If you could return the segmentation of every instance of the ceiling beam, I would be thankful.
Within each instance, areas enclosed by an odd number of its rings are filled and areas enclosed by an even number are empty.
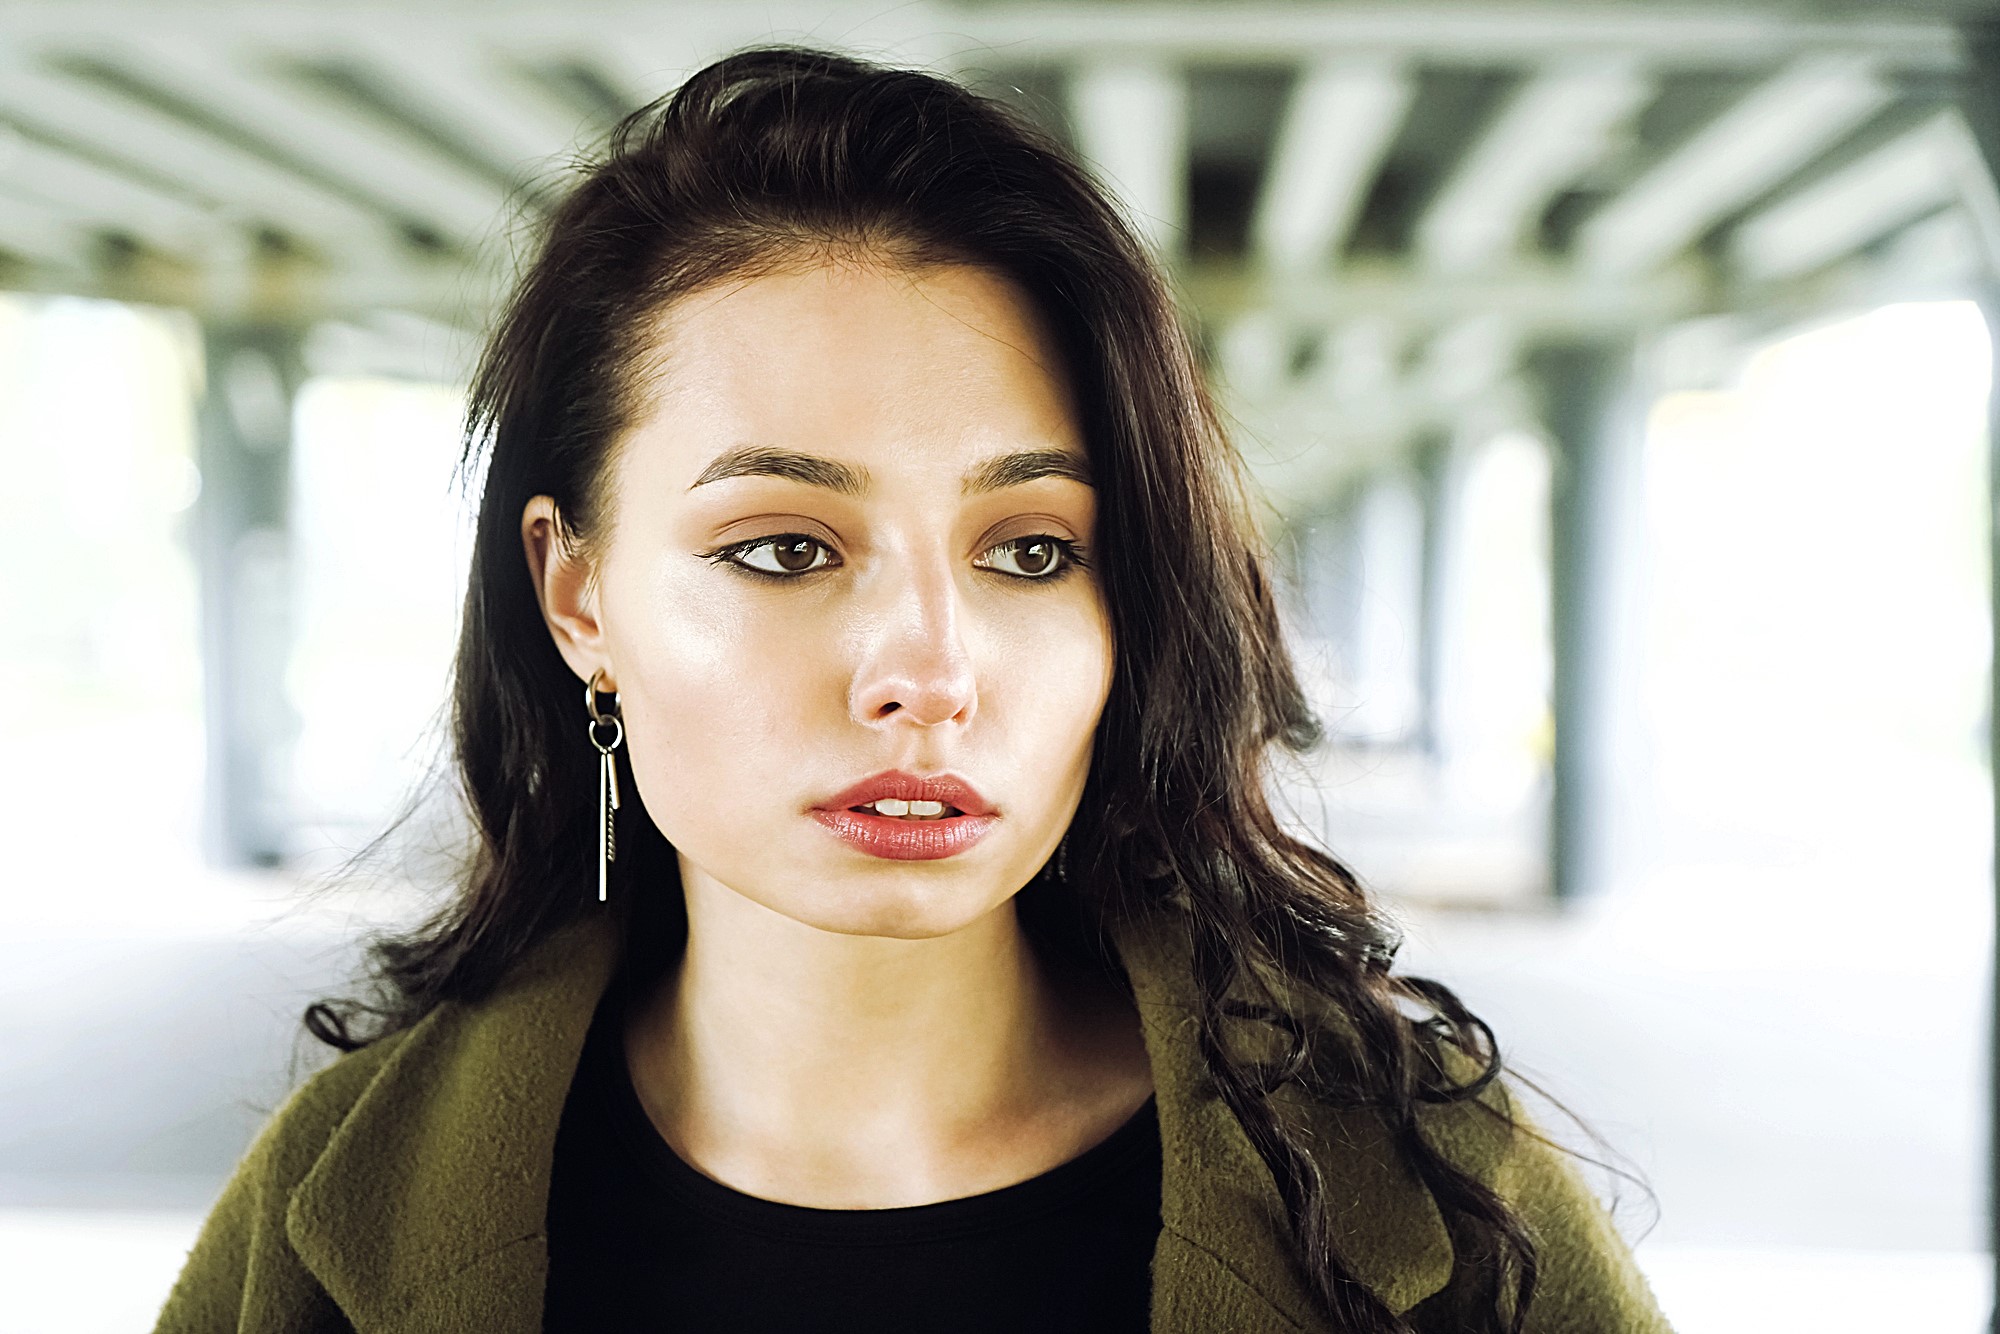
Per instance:
[[[1715,298],[1696,265],[1675,264],[1635,277],[1597,278],[1551,262],[1523,260],[1498,271],[1451,278],[1429,275],[1395,263],[1353,263],[1336,273],[1327,269],[1281,277],[1262,270],[1217,264],[1194,265],[1176,280],[1194,306],[1217,320],[1229,320],[1251,310],[1271,309],[1298,331],[1320,329],[1355,318],[1382,316],[1413,327],[1436,326],[1481,313],[1502,316],[1524,332],[1613,333],[1706,312]]]
[[[1110,47],[1143,51],[1167,58],[1218,60],[1297,58],[1300,52],[1377,52],[1429,63],[1479,66],[1626,50],[1643,52],[1652,68],[1755,69],[1807,54],[1865,53],[1893,68],[1955,72],[1966,67],[1962,46],[1952,23],[1942,18],[1821,19],[1710,8],[1648,13],[1645,6],[1583,8],[1567,4],[1484,6],[1434,3],[1330,5],[1254,3],[1218,7],[1163,3],[1098,6],[1040,3],[939,8],[939,17],[971,47],[1003,51],[1016,59],[1060,59]]]
[[[1968,123],[1961,117],[1947,141],[1943,162],[1953,181],[1955,194],[1979,251],[1985,274],[1991,279],[2000,280],[2000,187],[1991,164]]]
[[[1905,285],[1914,290],[1954,289],[1955,296],[1969,297],[1975,282],[1994,275],[1976,226],[1966,209],[1949,208],[1901,230],[1886,246],[1879,269],[1884,286]],[[1893,295],[1888,300],[1908,300],[1909,296]]]
[[[1586,221],[1576,236],[1575,251],[1580,264],[1599,275],[1636,274],[1664,262],[1733,210],[1752,200],[1888,104],[1895,92],[1868,58],[1804,58],[1753,90]]]
[[[1068,61],[1114,48],[1171,59],[1298,59],[1302,52],[1376,51],[1433,63],[1483,66],[1625,50],[1643,51],[1653,68],[1759,68],[1806,53],[1867,52],[1892,68],[1955,73],[1966,67],[1962,42],[1947,16],[1885,17],[1895,6],[1883,2],[1875,16],[1823,18],[1711,6],[1581,6],[1571,3],[1468,5],[1463,0],[1306,5],[1273,0],[1216,7],[1161,1],[1112,5],[949,3],[926,0],[886,8],[873,0],[769,0],[750,7],[739,0],[576,0],[557,11],[519,4],[412,6],[405,0],[349,0],[337,5],[273,4],[266,0],[204,5],[204,21],[266,32],[326,33],[381,24],[427,24],[434,40],[467,38],[542,49],[599,35],[632,33],[641,38],[666,30],[765,34],[873,40],[872,24],[948,35],[972,59]],[[185,28],[184,12],[153,0],[63,0],[10,6],[6,26],[18,35],[171,32]]]
[[[519,77],[477,40],[426,44],[404,24],[397,28],[356,26],[339,45],[303,44],[294,50],[302,57],[333,56],[349,59],[386,77],[401,95],[450,128],[455,135],[516,180],[534,180],[549,170],[595,128],[579,111],[562,106],[526,78]]]
[[[1419,221],[1413,240],[1421,263],[1439,272],[1456,274],[1496,265],[1511,257],[1557,193],[1611,153],[1631,118],[1655,92],[1656,82],[1630,57],[1612,60],[1597,58],[1543,70],[1524,85],[1479,139]]]
[[[176,34],[105,50],[110,63],[172,93],[176,98],[224,118],[319,174],[323,181],[355,198],[429,225],[453,244],[468,245],[484,241],[503,219],[507,192],[466,164],[377,121],[346,102],[307,83],[287,84],[262,67],[255,52],[240,63],[230,56],[243,48]]]
[[[751,43],[783,23],[782,15],[762,6],[735,4],[675,6],[668,10],[655,4],[623,25],[565,25],[569,30],[505,34],[506,49],[521,58],[546,57],[564,52],[600,71],[623,95],[628,105],[635,109],[675,91],[687,78],[726,52]]]
[[[1738,227],[1731,238],[1730,255],[1742,277],[1759,282],[1783,280],[1817,269],[1948,203],[1958,195],[1950,155],[1961,150],[1966,129],[1956,109],[1945,111],[1768,207]]]
[[[197,259],[209,236],[218,228],[216,211],[183,195],[166,191],[50,145],[0,120],[0,187],[13,195],[39,201],[83,228],[102,227],[118,230],[151,249],[184,259]]]
[[[1179,71],[1158,60],[1123,55],[1086,61],[1072,71],[1068,101],[1081,155],[1097,170],[1122,203],[1133,225],[1160,256],[1172,258],[1184,252],[1187,226],[1187,88]]]
[[[212,198],[220,207],[217,226],[244,231],[263,224],[290,236],[335,264],[399,249],[403,243],[386,218],[241,149],[136,104],[109,89],[43,68],[24,50],[0,45],[0,115],[40,131],[54,132],[100,161],[133,164],[135,179],[150,174],[182,184],[188,193]]]
[[[1886,237],[1879,253],[1865,257],[1855,252],[1801,279],[1769,285],[1745,311],[1761,337],[1774,337],[1897,302],[1976,299],[1994,271],[1985,243],[1967,209],[1949,206]]]
[[[1415,92],[1414,79],[1391,62],[1340,58],[1324,61],[1302,72],[1288,103],[1251,221],[1251,247],[1259,263],[1286,273],[1322,266],[1341,250],[1381,166],[1382,159],[1406,115]]]
[[[90,235],[76,227],[72,218],[45,203],[0,192],[0,251],[57,277],[80,277],[90,272]]]

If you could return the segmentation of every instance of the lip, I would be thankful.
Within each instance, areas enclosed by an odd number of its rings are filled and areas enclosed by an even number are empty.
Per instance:
[[[955,774],[945,773],[926,777],[892,769],[864,779],[816,806],[815,813],[853,813],[848,808],[867,805],[884,798],[941,802],[964,813],[962,817],[954,817],[938,823],[950,823],[958,819],[972,817],[990,817],[996,814],[992,807],[968,781]],[[878,820],[888,820],[892,817],[872,816]]]
[[[916,821],[844,809],[813,809],[812,817],[851,847],[878,857],[895,860],[935,860],[959,854],[980,841],[1000,819],[995,815],[965,815]]]

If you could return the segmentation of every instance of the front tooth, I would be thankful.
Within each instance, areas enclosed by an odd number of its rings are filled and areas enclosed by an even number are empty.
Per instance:
[[[925,801],[919,800],[907,802],[908,814],[926,817],[933,817],[942,816],[944,809],[944,804],[936,801]]]
[[[885,798],[872,803],[873,808],[880,814],[888,816],[900,817],[909,813],[911,803],[898,799]]]

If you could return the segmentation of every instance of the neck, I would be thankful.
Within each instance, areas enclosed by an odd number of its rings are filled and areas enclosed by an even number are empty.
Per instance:
[[[635,1085],[654,1122],[681,1156],[726,1184],[769,1198],[824,1207],[881,1207],[950,1197],[1019,1180],[1086,1147],[1140,1103],[1152,1086],[1135,1015],[1085,980],[1046,965],[1023,933],[1012,901],[949,935],[916,940],[838,934],[809,927],[717,886],[714,893],[690,896],[687,951],[627,1026],[626,1052]]]

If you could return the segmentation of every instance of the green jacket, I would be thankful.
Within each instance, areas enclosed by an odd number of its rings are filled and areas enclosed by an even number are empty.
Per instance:
[[[155,1334],[270,1334],[352,1330],[357,1334],[532,1334],[539,1329],[547,1263],[545,1211],[556,1130],[588,1024],[617,964],[617,942],[605,919],[591,916],[538,944],[497,992],[476,1006],[448,1002],[412,1028],[337,1059],[294,1090],[247,1151],[207,1218],[160,1316]],[[1114,939],[1142,1012],[1163,1147],[1163,1228],[1152,1260],[1154,1334],[1339,1334],[1315,1309],[1288,1244],[1277,1189],[1238,1122],[1204,1086],[1192,1031],[1191,981],[1180,935],[1150,925],[1121,928]],[[1542,1241],[1542,1277],[1526,1328],[1533,1334],[1672,1334],[1610,1217],[1565,1156],[1523,1136],[1506,1149],[1498,1121],[1472,1106],[1423,1106],[1419,1114],[1433,1143],[1521,1209]],[[1393,1156],[1386,1128],[1373,1113],[1313,1105],[1308,1107],[1338,1252],[1361,1281],[1423,1334],[1458,1334],[1468,1326],[1454,1314],[1465,1279],[1433,1197]],[[1485,1095],[1518,1106],[1497,1080]]]

